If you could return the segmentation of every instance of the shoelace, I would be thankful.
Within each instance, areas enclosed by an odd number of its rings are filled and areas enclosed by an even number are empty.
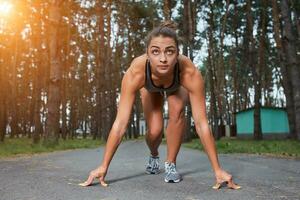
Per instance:
[[[173,164],[169,164],[168,169],[168,174],[175,173],[177,173],[176,168],[176,166],[172,163]]]
[[[152,159],[152,163],[154,163],[152,165],[154,169],[159,167],[159,164],[158,159]]]
[[[150,159],[148,165],[150,168],[154,169],[159,168],[159,161],[160,160],[156,159],[150,157]]]

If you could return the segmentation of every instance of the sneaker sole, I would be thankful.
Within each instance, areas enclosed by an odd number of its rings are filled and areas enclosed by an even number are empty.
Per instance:
[[[167,183],[177,183],[181,181],[181,179],[173,180],[169,180],[165,179],[163,180]]]
[[[160,173],[161,172],[152,172],[146,171],[146,174],[152,175],[156,175]]]

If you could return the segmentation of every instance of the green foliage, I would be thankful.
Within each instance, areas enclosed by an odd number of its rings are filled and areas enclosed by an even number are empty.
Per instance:
[[[59,141],[55,138],[46,138],[48,139],[44,139],[42,143],[44,147],[45,146],[47,148],[53,148],[59,144]]]
[[[61,150],[75,149],[82,148],[95,148],[104,143],[100,140],[85,139],[81,139],[65,140],[67,141],[60,140],[58,145],[54,146],[48,145],[50,146],[45,147],[42,143],[36,144],[32,144],[32,140],[25,138],[21,138],[17,139],[6,139],[4,143],[0,143],[0,158],[3,157],[7,157],[16,155],[21,154],[32,154],[46,152],[51,152]]]
[[[299,158],[300,156],[300,144],[298,141],[290,140],[268,140],[256,141],[248,139],[233,139],[223,138],[215,142],[218,153],[223,153],[227,154],[232,153],[239,153],[258,154],[278,156],[283,156]],[[203,147],[199,141],[199,139],[195,139],[189,143],[185,143],[184,146],[189,148],[198,149],[202,151],[204,150]]]

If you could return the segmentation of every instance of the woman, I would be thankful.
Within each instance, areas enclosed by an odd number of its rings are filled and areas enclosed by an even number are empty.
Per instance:
[[[216,178],[216,184],[213,188],[218,189],[224,181],[229,187],[235,189],[241,188],[232,181],[232,176],[225,171],[221,169],[218,159],[213,137],[210,130],[206,116],[205,106],[204,83],[200,73],[190,59],[184,56],[179,54],[177,35],[172,22],[166,22],[153,30],[148,36],[146,54],[140,56],[134,59],[124,76],[122,81],[120,101],[117,115],[108,138],[103,159],[101,165],[96,169],[91,172],[86,182],[79,184],[82,186],[89,186],[95,178],[98,178],[102,186],[107,186],[104,179],[113,156],[125,132],[130,116],[136,93],[140,91],[145,118],[148,126],[148,130],[146,136],[146,141],[151,153],[147,167],[146,172],[150,174],[158,174],[160,169],[159,165],[158,148],[161,142],[162,136],[163,121],[162,112],[163,102],[165,97],[168,103],[169,119],[166,131],[167,149],[167,158],[165,164],[165,182],[178,182],[182,179],[176,168],[176,159],[180,146],[185,123],[184,116],[184,108],[188,100],[190,101],[197,134],[200,138],[210,161]]]

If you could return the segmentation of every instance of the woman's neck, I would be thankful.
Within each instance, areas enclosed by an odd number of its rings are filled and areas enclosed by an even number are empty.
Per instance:
[[[174,69],[167,74],[160,74],[156,72],[151,70],[151,78],[155,86],[160,87],[167,88],[172,85],[174,77]]]

